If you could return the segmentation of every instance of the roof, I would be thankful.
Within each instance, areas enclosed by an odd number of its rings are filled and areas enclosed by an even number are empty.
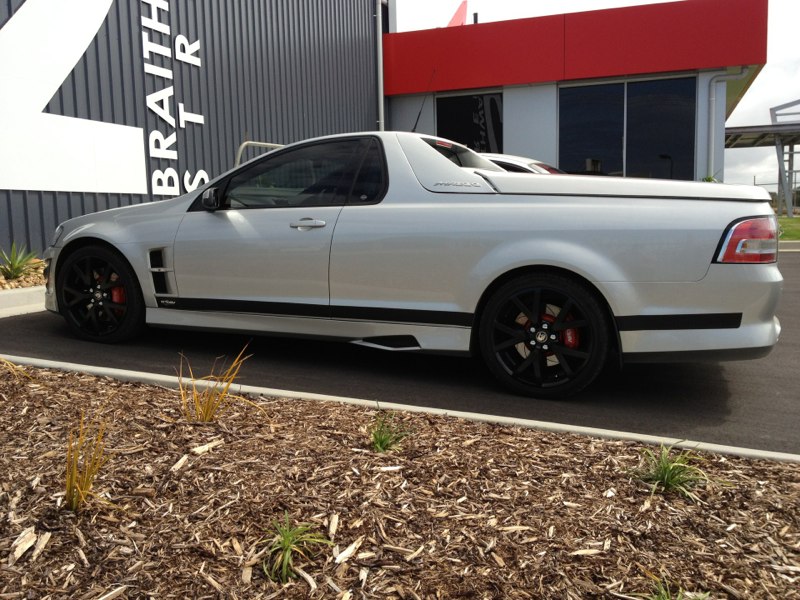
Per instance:
[[[777,137],[779,137],[783,145],[800,145],[800,122],[765,125],[733,127],[725,127],[725,148],[775,147]]]
[[[385,95],[400,95],[663,73],[723,69],[736,66],[754,66],[744,80],[729,86],[728,113],[766,62],[768,0],[686,0],[665,3],[419,31],[385,34],[383,38]]]

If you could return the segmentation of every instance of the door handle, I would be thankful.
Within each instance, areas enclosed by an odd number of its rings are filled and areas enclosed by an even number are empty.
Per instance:
[[[321,228],[326,226],[326,222],[324,220],[320,220],[311,218],[303,218],[298,221],[292,222],[290,223],[290,227],[296,229],[300,231],[307,231],[311,229],[317,228]]]

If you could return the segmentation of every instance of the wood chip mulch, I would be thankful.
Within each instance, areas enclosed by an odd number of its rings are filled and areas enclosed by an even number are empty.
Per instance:
[[[394,423],[409,433],[399,448],[385,454],[372,451],[370,435],[378,411],[359,407],[286,398],[251,398],[264,412],[242,402],[233,402],[213,425],[187,423],[177,391],[74,373],[0,365],[0,599],[225,598],[359,598],[402,599],[643,598],[653,592],[651,574],[668,583],[676,598],[680,590],[719,599],[800,599],[800,465],[705,454],[701,466],[713,482],[695,489],[699,503],[674,494],[660,495],[630,475],[641,459],[641,444],[491,425],[423,414],[395,413]],[[97,494],[77,516],[63,508],[66,441],[81,414],[108,422],[107,449],[110,458],[94,483]],[[307,523],[334,543],[295,563],[303,574],[284,586],[267,579],[260,567],[276,521],[287,517],[294,523]]]

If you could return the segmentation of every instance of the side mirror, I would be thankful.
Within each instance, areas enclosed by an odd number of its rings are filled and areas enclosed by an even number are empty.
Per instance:
[[[202,195],[202,205],[205,210],[213,212],[220,208],[221,200],[218,188],[213,187],[204,191]]]

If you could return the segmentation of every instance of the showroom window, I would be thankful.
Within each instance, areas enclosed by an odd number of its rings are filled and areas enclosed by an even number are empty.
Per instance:
[[[436,110],[437,135],[460,143],[478,152],[502,152],[503,144],[503,114],[501,93],[437,97]]]
[[[683,78],[568,87],[559,89],[559,167],[567,172],[637,177],[694,180],[695,146],[696,78]]]

